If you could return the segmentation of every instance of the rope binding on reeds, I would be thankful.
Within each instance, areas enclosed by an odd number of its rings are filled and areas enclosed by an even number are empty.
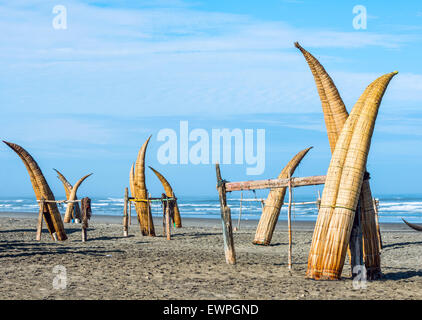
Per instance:
[[[128,201],[137,202],[148,202],[146,203],[153,202],[162,202],[175,201],[178,199],[174,197],[171,198],[156,198],[142,199],[132,198],[128,198]]]

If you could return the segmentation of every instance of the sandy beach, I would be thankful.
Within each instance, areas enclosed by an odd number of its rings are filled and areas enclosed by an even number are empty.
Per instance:
[[[368,282],[366,288],[354,289],[350,274],[350,266],[346,260],[342,281],[316,281],[305,279],[307,260],[313,229],[313,222],[293,223],[293,269],[290,273],[287,266],[288,241],[286,223],[279,222],[273,237],[272,245],[267,247],[253,245],[252,241],[257,221],[242,221],[240,230],[234,233],[237,262],[235,266],[226,265],[224,257],[222,233],[220,220],[204,219],[183,219],[184,228],[172,230],[172,240],[168,241],[162,235],[162,220],[155,217],[156,237],[142,237],[134,216],[128,238],[122,237],[121,217],[94,215],[90,222],[87,242],[81,243],[80,224],[65,224],[69,239],[64,242],[53,242],[45,229],[40,242],[35,241],[36,214],[1,212],[0,217],[0,299],[206,299],[376,299],[422,299],[422,259],[421,254],[422,234],[411,230],[403,224],[381,224],[384,247],[382,251],[382,269],[384,276],[380,281]],[[66,271],[66,289],[53,289],[54,278],[58,275],[52,270],[56,266]]]

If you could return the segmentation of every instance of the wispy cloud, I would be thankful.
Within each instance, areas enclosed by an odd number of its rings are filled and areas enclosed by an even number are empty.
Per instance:
[[[410,34],[341,31],[318,28],[298,27],[283,21],[266,21],[247,15],[218,12],[202,11],[182,1],[158,1],[142,2],[142,6],[132,7],[131,2],[110,4],[104,1],[84,2],[68,0],[68,30],[60,31],[52,29],[52,4],[44,1],[18,1],[0,5],[0,53],[3,76],[0,83],[4,89],[0,94],[4,105],[29,112],[36,108],[45,113],[69,110],[80,113],[87,112],[114,114],[125,112],[148,114],[254,113],[258,110],[263,113],[314,112],[319,103],[313,79],[302,56],[293,48],[293,42],[299,40],[307,48],[350,50],[358,48],[395,49],[407,46],[419,36]],[[337,69],[329,70],[350,108],[369,82],[380,74],[355,71],[350,65],[356,63],[353,59],[342,65],[341,57],[334,55],[322,57],[322,62],[336,65]],[[420,101],[419,74],[401,74],[392,86],[391,101],[412,102]]]

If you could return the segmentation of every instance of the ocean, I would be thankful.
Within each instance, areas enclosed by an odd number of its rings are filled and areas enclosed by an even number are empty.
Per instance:
[[[403,218],[410,222],[418,223],[422,223],[422,196],[402,196],[390,196],[378,197],[379,201],[379,221],[382,223],[401,223]],[[178,203],[182,218],[203,218],[220,219],[220,210],[218,198],[209,197],[201,199],[189,197],[179,197]],[[93,215],[98,214],[105,215],[122,216],[123,212],[123,198],[114,197],[92,198],[92,207]],[[38,210],[38,205],[34,198],[5,198],[0,200],[0,212],[34,212],[35,215]],[[292,221],[316,221],[318,211],[315,203],[301,204],[298,202],[315,202],[315,199],[300,198],[295,200],[299,203],[292,207]],[[241,220],[259,220],[262,209],[260,199],[252,198],[242,200]],[[231,207],[232,217],[232,221],[238,221],[240,210],[240,198],[238,194],[237,197],[228,197],[227,203]],[[154,217],[162,217],[161,203],[152,203],[152,213]],[[287,206],[284,205],[280,214],[279,220],[287,220]],[[65,212],[65,205],[58,205],[61,213]],[[135,212],[133,207],[132,213],[134,216]]]

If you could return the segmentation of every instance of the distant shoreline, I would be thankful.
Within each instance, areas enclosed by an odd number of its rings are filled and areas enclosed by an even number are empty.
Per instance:
[[[221,220],[218,218],[196,218],[184,217],[182,216],[182,222],[183,226],[188,227],[221,228]],[[122,224],[122,216],[94,214],[91,219],[91,223]],[[6,211],[4,212],[0,211],[0,218],[33,219],[37,218],[38,213],[34,212],[16,212]],[[390,232],[413,231],[403,223],[393,223],[387,222],[385,223],[380,223],[380,227],[382,231]],[[294,230],[301,231],[311,231],[314,229],[315,221],[292,221],[292,226]],[[259,220],[251,219],[246,220],[241,220],[240,229],[256,229]],[[277,224],[276,228],[282,230],[287,230],[287,221],[283,220],[279,220]],[[160,217],[153,217],[155,225],[159,226],[163,223]],[[137,225],[136,215],[132,214],[132,228]],[[237,220],[233,216],[232,221],[233,227],[237,227]]]

